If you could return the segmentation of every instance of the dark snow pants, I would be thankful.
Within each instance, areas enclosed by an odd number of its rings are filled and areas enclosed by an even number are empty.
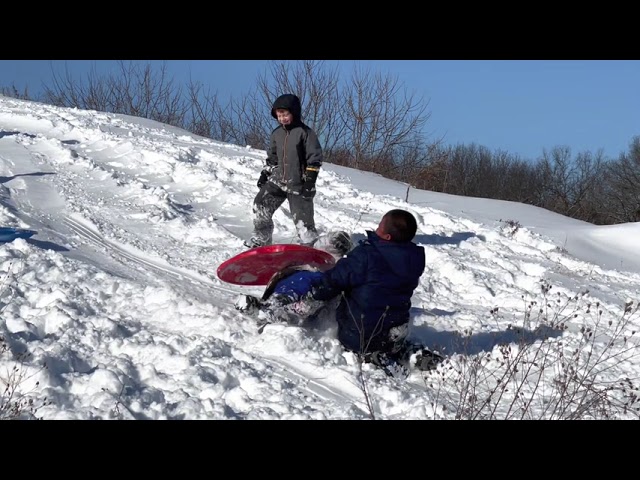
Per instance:
[[[318,236],[314,220],[314,207],[313,198],[306,198],[299,194],[287,193],[271,182],[267,182],[261,188],[254,200],[253,208],[254,220],[254,233],[252,239],[255,245],[268,245],[272,243],[272,236],[274,228],[272,217],[285,200],[288,200],[295,227],[302,244],[313,244]]]

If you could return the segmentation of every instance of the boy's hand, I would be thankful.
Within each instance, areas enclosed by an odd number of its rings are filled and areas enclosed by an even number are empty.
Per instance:
[[[307,168],[305,175],[305,181],[301,191],[301,195],[306,198],[313,198],[316,193],[315,184],[318,176],[319,170],[315,169]]]
[[[315,183],[305,182],[301,191],[301,195],[306,198],[312,198],[315,196],[316,192],[315,187]]]
[[[271,174],[271,170],[266,168],[262,170],[260,177],[257,183],[258,188],[260,188],[265,184],[267,183],[268,179]]]

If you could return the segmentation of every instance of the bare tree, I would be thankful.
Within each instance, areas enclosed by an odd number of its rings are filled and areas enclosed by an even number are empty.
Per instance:
[[[542,158],[539,162],[539,168],[541,169],[544,186],[544,193],[541,206],[556,212],[563,213],[568,211],[570,202],[569,197],[571,154],[570,148],[565,146],[554,147],[549,153],[545,148]]]
[[[122,61],[118,63],[118,73],[101,76],[97,74],[94,66],[87,75],[85,82],[75,80],[66,67],[64,77],[53,71],[53,86],[45,86],[43,97],[44,102],[59,106],[72,107],[137,116],[180,127],[184,126],[186,113],[188,109],[180,86],[176,86],[173,79],[168,76],[166,63],[161,66],[159,71],[155,72],[149,63],[143,65],[132,61],[126,62]]]
[[[393,157],[390,163],[381,163],[381,171],[377,172],[390,178],[405,182],[416,188],[421,188],[417,186],[420,181],[420,176],[423,171],[431,166],[435,159],[439,157],[440,145],[439,141],[431,142],[427,142],[423,135],[415,134],[415,139],[405,147],[395,149],[393,153]]]
[[[254,147],[265,150],[269,147],[268,143],[271,131],[275,128],[275,121],[271,115],[271,104],[266,109],[264,106],[264,101],[256,91],[254,91],[236,101],[232,96],[229,105],[230,115],[234,122],[233,135],[237,143],[243,145],[250,145]]]
[[[351,167],[356,168],[367,167],[367,162],[374,162],[378,159],[394,158],[394,153],[406,148],[414,149],[416,145],[416,134],[421,133],[423,127],[431,116],[427,111],[428,103],[403,89],[396,76],[373,74],[368,70],[359,69],[356,65],[350,82],[344,89],[339,111],[344,129],[341,144],[351,150],[353,155]]]
[[[602,197],[601,192],[602,181],[606,162],[602,151],[598,151],[594,156],[591,152],[583,152],[578,154],[573,162],[571,184],[571,205],[566,214],[572,217],[591,222],[600,223],[600,219],[598,214],[599,206],[599,201]]]
[[[459,144],[451,149],[448,159],[449,171],[449,186],[447,192],[456,195],[473,196],[475,188],[474,183],[478,178],[476,173],[477,167],[476,163],[477,161],[476,155],[478,146],[473,144],[467,146]]]
[[[339,145],[342,137],[343,127],[339,117],[340,104],[338,68],[329,66],[325,61],[306,60],[298,62],[285,61],[271,63],[269,70],[269,75],[263,74],[258,77],[256,91],[259,97],[259,101],[255,103],[271,118],[270,111],[273,103],[277,97],[285,93],[293,93],[299,97],[302,105],[303,121],[314,129],[319,138],[329,160],[332,153]],[[269,131],[275,127],[271,121]]]
[[[588,152],[579,153],[572,161],[570,147],[556,147],[549,153],[545,151],[542,158],[538,164],[539,173],[542,180],[542,185],[538,200],[538,206],[569,216],[587,221],[598,222],[601,216],[598,212],[597,198],[602,198],[603,181],[606,163],[602,150],[595,154]]]
[[[610,181],[609,188],[606,194],[610,204],[611,210],[611,219],[613,223],[634,222],[640,221],[640,136],[636,136],[632,140],[629,147],[629,152],[621,154],[618,160],[611,163],[607,171],[608,177]]]
[[[190,128],[196,129],[199,133],[226,142],[242,145],[249,145],[258,149],[267,149],[269,137],[276,124],[271,115],[271,107],[276,98],[283,93],[294,93],[301,99],[304,121],[315,129],[322,141],[326,152],[331,152],[331,142],[335,143],[335,139],[331,140],[331,125],[335,124],[326,118],[332,107],[332,103],[327,100],[330,94],[335,95],[335,86],[337,82],[337,71],[324,69],[324,62],[305,61],[296,63],[290,62],[274,62],[270,67],[270,78],[265,73],[259,76],[254,89],[236,98],[231,96],[224,106],[219,100],[217,93],[212,94],[209,90],[205,91],[202,85],[191,82],[188,88],[189,99],[191,103],[191,119]]]
[[[537,205],[536,198],[536,192],[540,190],[541,180],[535,168],[530,162],[521,160],[515,156],[508,166],[506,176],[509,179],[505,181],[503,197],[504,200],[515,201],[533,205]]]
[[[220,103],[217,92],[212,93],[210,89],[205,90],[201,83],[190,81],[187,87],[187,93],[190,107],[188,121],[185,127],[190,131],[198,135],[213,138],[223,142],[234,142],[232,131],[232,120],[228,114],[228,108],[223,107]]]
[[[21,92],[14,84],[9,85],[11,86],[5,87],[6,86],[0,87],[0,94],[5,96],[23,100],[32,100],[26,85]]]
[[[242,102],[233,102],[233,116],[241,132],[251,132],[253,137],[261,135],[266,139],[274,126],[270,113],[272,103],[282,93],[294,93],[301,99],[303,114],[303,121],[313,128],[321,139],[326,161],[377,172],[389,177],[402,179],[428,163],[428,151],[434,146],[426,143],[421,129],[430,116],[426,114],[427,105],[404,91],[396,78],[389,76],[373,75],[367,71],[361,71],[356,68],[350,84],[339,80],[337,67],[331,67],[321,61],[302,61],[298,62],[273,62],[268,72],[258,78],[258,85],[255,93]],[[268,121],[265,127],[260,122],[260,115]]]
[[[415,188],[424,189],[440,192],[446,192],[448,189],[449,175],[450,171],[449,166],[449,160],[451,149],[450,147],[445,147],[438,143],[434,143],[432,148],[429,149],[425,164],[415,174],[411,183]]]

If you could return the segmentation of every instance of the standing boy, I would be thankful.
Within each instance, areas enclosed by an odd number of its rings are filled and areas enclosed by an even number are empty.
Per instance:
[[[301,244],[312,246],[318,237],[314,219],[314,197],[316,193],[315,185],[323,160],[322,150],[315,131],[302,122],[301,103],[298,97],[292,94],[284,94],[277,98],[273,104],[271,114],[280,124],[272,133],[265,167],[262,171],[257,185],[260,189],[254,200],[253,208],[254,220],[254,232],[252,238],[245,244],[251,248],[271,244],[274,227],[272,217],[285,200],[288,200],[293,219]]]

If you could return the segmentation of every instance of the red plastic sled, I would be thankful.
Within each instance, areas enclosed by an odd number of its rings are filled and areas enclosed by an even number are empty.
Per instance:
[[[259,247],[243,252],[223,262],[217,269],[217,274],[220,279],[231,284],[251,286],[256,285],[267,285],[274,274],[287,267],[306,264],[318,268],[321,272],[330,268],[335,264],[335,258],[328,252],[310,247],[293,244],[278,244]]]

